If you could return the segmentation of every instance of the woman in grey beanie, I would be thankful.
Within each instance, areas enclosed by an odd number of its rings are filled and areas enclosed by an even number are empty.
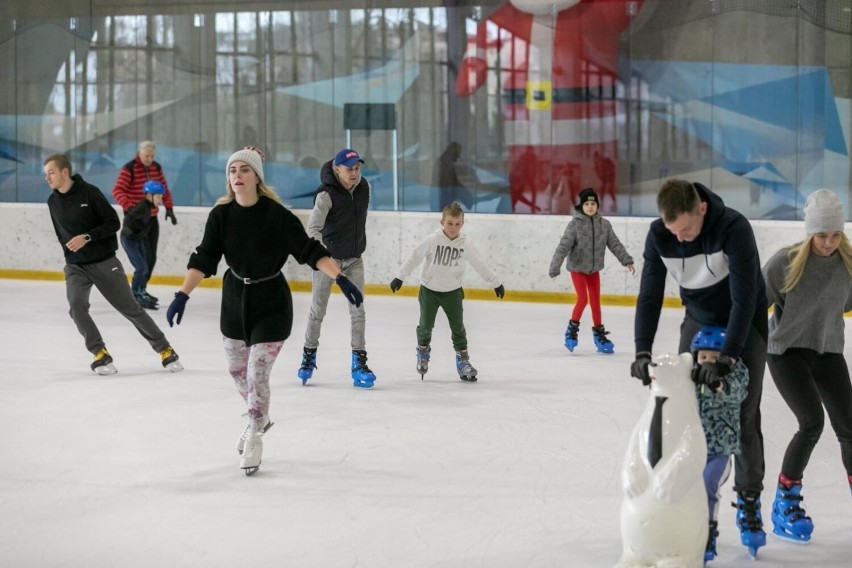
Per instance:
[[[322,272],[335,281],[352,304],[359,305],[364,300],[361,291],[343,275],[327,249],[318,241],[308,236],[300,220],[283,205],[273,188],[264,184],[263,155],[256,147],[247,147],[231,154],[226,167],[226,195],[218,200],[209,215],[202,240],[189,259],[185,279],[168,309],[167,320],[170,326],[181,322],[189,296],[202,280],[215,274],[222,257],[229,268],[223,276],[220,327],[230,374],[247,408],[248,422],[236,445],[241,467],[248,476],[254,474],[260,466],[263,447],[261,436],[273,425],[269,416],[270,391],[269,384],[271,369],[292,328],[292,299],[288,284],[281,270],[290,255],[300,263]]]
[[[769,302],[773,309],[769,324],[768,367],[777,388],[797,419],[798,430],[786,448],[771,514],[775,534],[797,541],[809,541],[814,527],[802,506],[802,481],[805,468],[824,427],[824,406],[841,446],[841,456],[852,491],[852,384],[844,354],[844,313],[852,309],[852,245],[844,232],[843,205],[833,192],[821,188],[809,196],[804,207],[806,240],[778,251],[763,268]]]

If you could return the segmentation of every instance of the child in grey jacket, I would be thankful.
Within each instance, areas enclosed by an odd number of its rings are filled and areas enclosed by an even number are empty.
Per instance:
[[[613,353],[614,345],[607,337],[608,333],[601,322],[600,293],[600,272],[604,267],[605,251],[607,247],[631,273],[635,272],[633,260],[615,234],[609,221],[599,214],[599,198],[593,188],[586,188],[581,191],[579,200],[572,219],[568,224],[552,257],[549,272],[550,278],[559,276],[562,262],[566,260],[566,267],[571,276],[577,296],[577,301],[565,333],[565,345],[572,353],[578,342],[578,335],[581,316],[587,304],[591,303],[594,342],[599,353]]]

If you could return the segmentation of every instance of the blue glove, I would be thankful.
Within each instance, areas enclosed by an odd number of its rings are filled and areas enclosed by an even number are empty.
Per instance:
[[[500,285],[494,289],[495,292],[497,297],[501,299],[503,298],[505,294],[505,290],[503,285],[502,284]]]
[[[181,291],[175,293],[174,299],[169,306],[167,312],[167,320],[171,328],[172,326],[176,315],[177,317],[176,322],[178,325],[181,323],[186,304],[189,298],[189,296]]]
[[[390,285],[390,289],[391,289],[393,293],[395,293],[401,288],[402,284],[402,280],[398,279],[399,278],[395,278],[391,281]]]
[[[177,221],[174,213],[173,208],[169,207],[170,208],[166,208],[165,218],[168,220],[170,219],[173,225],[177,225]]]
[[[335,280],[348,301],[356,307],[359,307],[363,301],[363,294],[348,278],[341,273]]]

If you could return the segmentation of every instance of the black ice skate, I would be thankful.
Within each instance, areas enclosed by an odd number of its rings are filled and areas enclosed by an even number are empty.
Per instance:
[[[428,366],[430,359],[431,348],[428,346],[416,346],[416,367],[417,371],[421,376],[422,381],[424,376],[428,371]]]

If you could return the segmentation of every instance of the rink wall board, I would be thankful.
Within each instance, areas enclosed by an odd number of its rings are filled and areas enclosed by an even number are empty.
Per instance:
[[[565,269],[556,280],[548,277],[549,261],[571,216],[466,214],[464,230],[502,280],[507,290],[507,299],[560,302],[573,300],[573,287]],[[0,278],[62,279],[63,258],[45,204],[0,204]],[[440,227],[440,213],[370,211],[367,223],[368,244],[364,257],[368,293],[390,293],[388,285],[412,250],[429,234]],[[185,274],[187,259],[201,239],[209,210],[205,207],[175,207],[178,224],[174,225],[160,217],[160,240],[154,284],[179,284]],[[638,293],[645,237],[652,218],[628,217],[608,217],[617,235],[636,262],[637,274],[633,277],[608,251],[601,277],[601,290],[604,303],[632,305]],[[752,221],[762,261],[767,260],[779,247],[802,240],[804,236],[802,221]],[[310,290],[310,268],[298,264],[291,257],[283,271],[294,291]],[[467,268],[464,284],[467,297],[488,299],[495,297],[472,267]],[[666,286],[667,305],[677,305],[677,286],[669,279]],[[403,294],[416,294],[416,271],[404,281]],[[224,266],[222,262],[215,277],[204,283],[211,286],[220,286]],[[118,255],[129,274],[133,269],[120,245]],[[310,210],[292,210],[303,222],[307,222]]]

